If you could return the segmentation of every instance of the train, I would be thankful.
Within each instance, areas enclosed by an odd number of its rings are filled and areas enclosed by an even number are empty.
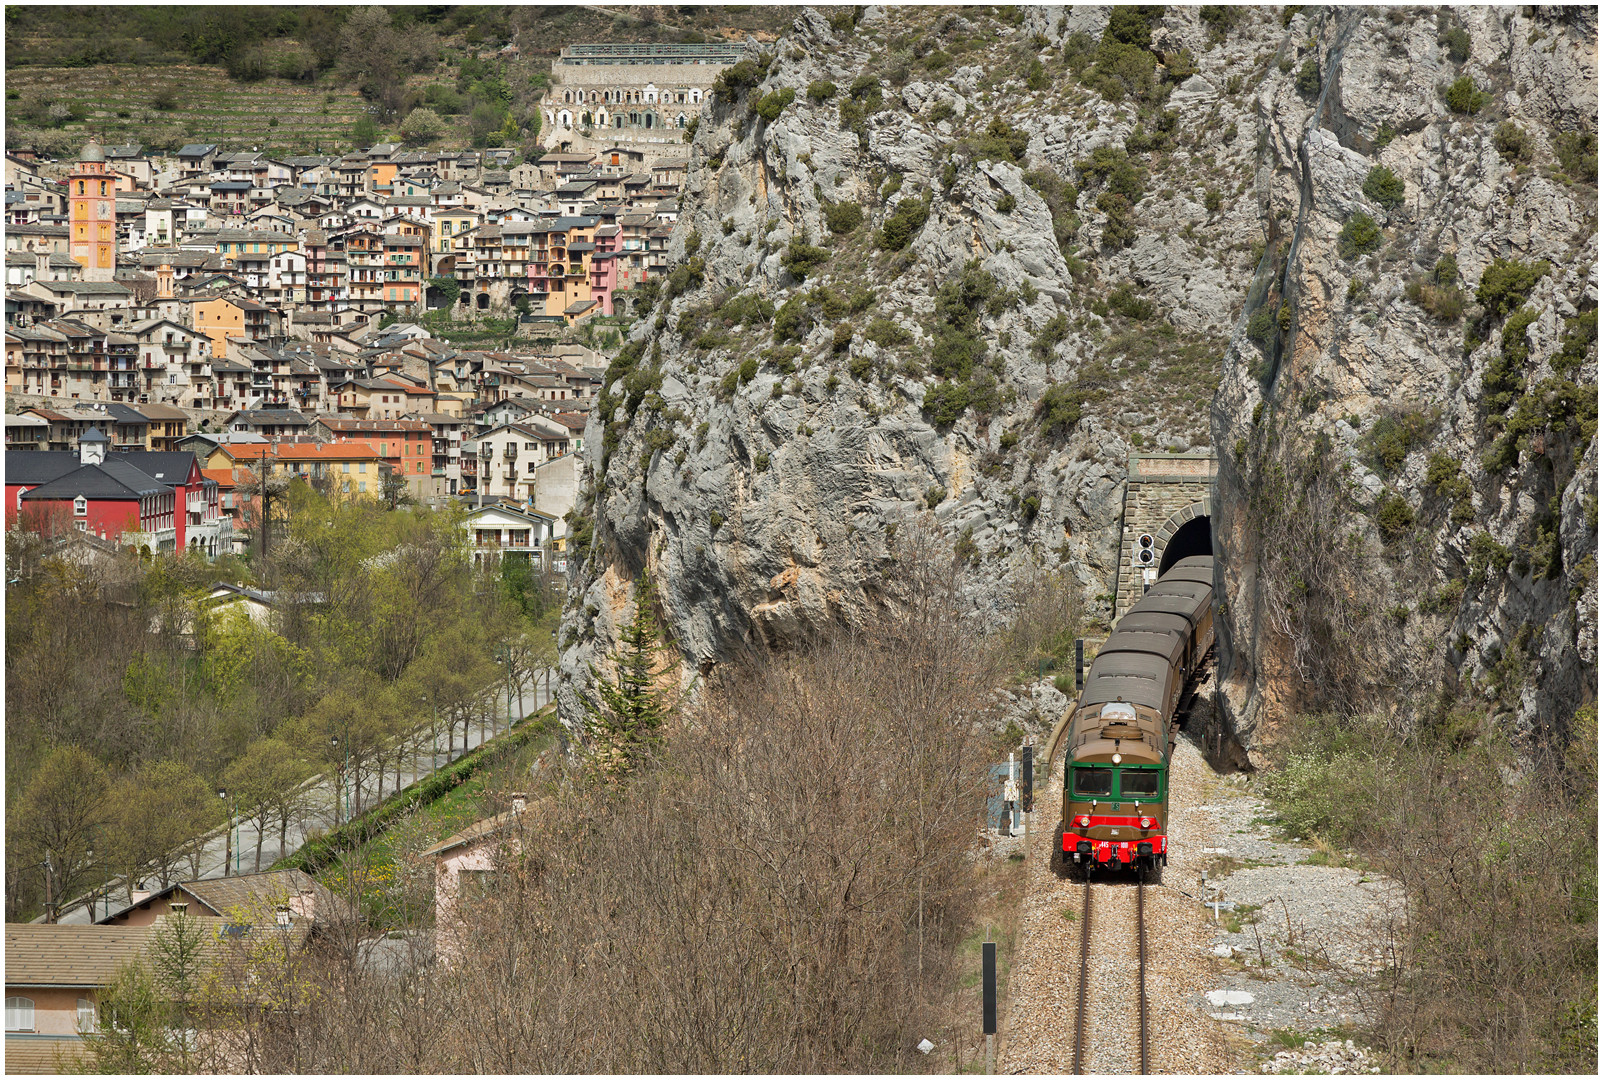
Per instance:
[[[1053,868],[1059,875],[1138,869],[1157,879],[1169,853],[1169,764],[1178,734],[1177,714],[1185,688],[1203,665],[1214,642],[1213,557],[1192,555],[1174,562],[1119,621],[1095,657],[1078,698],[1068,709],[1062,812],[1052,856]]]

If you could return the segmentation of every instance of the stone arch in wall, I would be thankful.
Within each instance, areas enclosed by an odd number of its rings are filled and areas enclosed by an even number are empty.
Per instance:
[[[487,292],[482,292],[477,295],[476,304],[478,310],[483,311],[488,310],[490,306],[490,296]]]
[[[572,102],[572,91],[564,91],[564,102],[571,104]]]
[[[687,118],[685,114],[681,113],[676,117],[676,127],[683,129],[687,127]]]
[[[564,109],[559,112],[558,117],[558,123],[564,127],[571,127],[573,117],[571,111]]]
[[[690,99],[691,103],[700,103],[702,99],[702,92],[700,88],[692,88],[690,91]]]
[[[648,103],[657,103],[657,91],[654,84],[648,84],[645,90],[645,101]]]
[[[1211,530],[1211,496],[1205,496],[1171,515],[1155,536],[1160,576],[1176,562],[1185,557],[1213,554]]]
[[[644,127],[651,130],[657,126],[655,113],[651,111],[647,111],[644,115]]]
[[[610,114],[603,108],[596,114],[596,125],[604,128],[610,126]]]
[[[615,114],[613,117],[613,126],[618,129],[622,129],[624,126],[624,116],[621,114]]]

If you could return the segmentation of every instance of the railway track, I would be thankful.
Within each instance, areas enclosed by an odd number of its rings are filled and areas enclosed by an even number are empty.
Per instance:
[[[1084,884],[1081,916],[1080,962],[1073,1044],[1073,1069],[1074,1074],[1150,1071],[1147,981],[1147,940],[1145,918],[1146,882],[1139,875],[1133,884]],[[1088,990],[1093,962],[1128,968],[1128,961],[1134,960],[1134,985],[1115,986],[1112,993],[1102,992],[1093,997]],[[1132,1012],[1136,1021],[1136,1046],[1130,1048],[1120,1036],[1129,1031]],[[1100,937],[1101,948],[1093,950],[1093,937]],[[1105,974],[1097,983],[1105,989],[1109,982]],[[1100,900],[1094,911],[1093,896]]]

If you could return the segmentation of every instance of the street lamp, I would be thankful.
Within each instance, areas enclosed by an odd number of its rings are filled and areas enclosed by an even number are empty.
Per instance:
[[[46,923],[56,923],[54,907],[54,867],[51,853],[47,851],[43,866],[46,872]]]
[[[345,819],[348,823],[350,816],[350,797],[345,785],[349,761],[349,747],[347,743],[344,749],[343,762],[340,767],[338,777],[338,785],[335,802],[335,811],[336,825],[340,824],[340,799],[343,794],[345,805]],[[330,739],[331,748],[338,750],[341,745],[339,735],[332,735]]]
[[[496,646],[496,659],[504,661],[507,671],[506,681],[507,707],[507,723],[509,732],[513,724],[512,709],[512,683],[513,679],[511,650],[508,644],[501,643]]]
[[[230,876],[230,863],[235,862],[236,856],[235,831],[235,805],[229,798],[226,789],[218,789],[218,798],[228,804],[229,818],[228,826],[225,830],[225,860],[223,866],[223,876]],[[234,867],[234,872],[237,876],[238,870],[237,863]]]

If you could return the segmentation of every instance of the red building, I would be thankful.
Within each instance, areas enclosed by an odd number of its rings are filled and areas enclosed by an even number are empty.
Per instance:
[[[96,429],[81,436],[79,452],[8,452],[6,463],[7,526],[21,520],[25,528],[48,534],[75,528],[109,541],[147,546],[152,552],[196,549],[211,557],[226,549],[231,527],[222,518],[217,484],[204,477],[193,452],[138,452],[107,454],[108,439]]]

